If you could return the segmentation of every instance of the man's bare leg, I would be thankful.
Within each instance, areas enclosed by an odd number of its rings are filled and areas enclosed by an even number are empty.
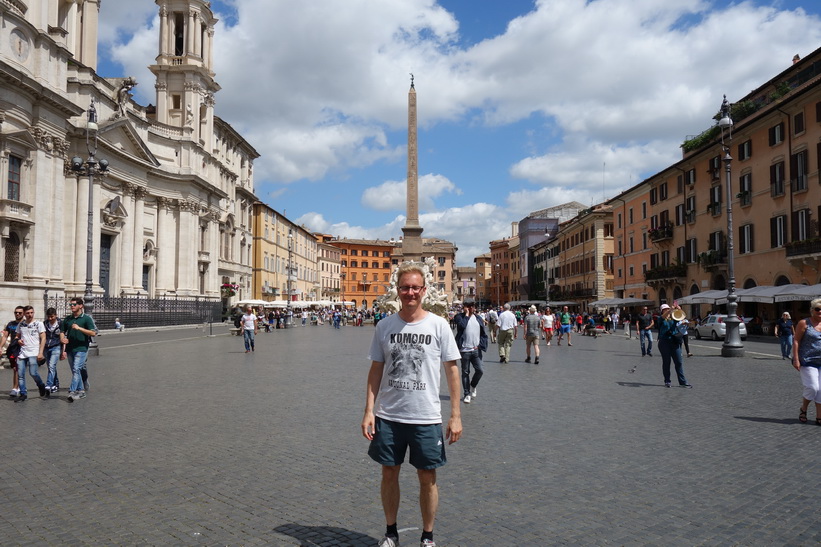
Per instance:
[[[399,480],[400,466],[382,466],[381,498],[387,525],[393,525],[397,523],[398,508],[400,501],[400,491]]]
[[[420,469],[417,470],[420,486],[420,491],[419,495],[420,501],[420,506],[423,522],[423,531],[432,532],[436,514],[438,507],[438,487],[436,483],[436,469],[426,470]]]

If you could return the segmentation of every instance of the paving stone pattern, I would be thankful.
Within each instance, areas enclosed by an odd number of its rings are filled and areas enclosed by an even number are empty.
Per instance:
[[[229,337],[221,324],[210,338],[200,328],[114,333],[100,337],[101,354],[89,363],[91,387],[88,398],[69,404],[65,388],[49,401],[32,394],[23,404],[0,398],[0,436],[6,460],[0,470],[0,544],[5,545],[72,544],[143,545],[255,545],[374,546],[385,530],[379,494],[380,468],[366,456],[367,442],[359,434],[372,327],[307,327],[258,335],[257,352],[245,355],[241,337]],[[617,335],[597,338],[575,337],[573,347],[542,347],[541,365],[524,364],[524,341],[516,339],[510,364],[500,364],[492,344],[476,401],[463,407],[464,438],[448,449],[449,462],[438,474],[441,499],[435,534],[439,546],[604,545],[817,545],[821,540],[816,494],[821,468],[821,427],[797,422],[801,388],[798,373],[780,359],[777,345],[747,340],[748,358],[727,360],[718,356],[720,343],[693,340],[694,357],[686,360],[686,373],[694,389],[664,388],[659,357],[640,358],[639,342]],[[417,545],[421,527],[415,474],[407,464],[401,475],[403,494],[399,524],[403,545]],[[70,382],[66,362],[59,363],[63,388]],[[10,371],[2,370],[0,382],[5,392],[10,386]],[[443,384],[443,408],[449,408]]]

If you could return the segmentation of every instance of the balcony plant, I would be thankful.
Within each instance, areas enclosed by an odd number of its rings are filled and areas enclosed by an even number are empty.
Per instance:
[[[235,296],[238,289],[239,289],[239,285],[234,283],[225,283],[221,285],[221,293],[224,298],[229,298]]]

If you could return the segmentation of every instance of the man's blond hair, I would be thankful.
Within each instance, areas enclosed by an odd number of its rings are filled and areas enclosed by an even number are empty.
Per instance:
[[[401,264],[397,270],[397,284],[401,278],[404,274],[411,273],[418,273],[422,279],[422,286],[425,286],[425,273],[423,264],[418,262],[405,262]]]

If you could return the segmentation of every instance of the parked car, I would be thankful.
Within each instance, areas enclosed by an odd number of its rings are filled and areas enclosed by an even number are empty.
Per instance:
[[[708,317],[699,325],[693,328],[697,339],[701,339],[707,336],[713,340],[723,340],[726,335],[726,326],[725,321],[728,315],[724,314],[716,314]],[[747,334],[746,324],[742,320],[739,324],[739,333],[742,341],[746,340]]]

